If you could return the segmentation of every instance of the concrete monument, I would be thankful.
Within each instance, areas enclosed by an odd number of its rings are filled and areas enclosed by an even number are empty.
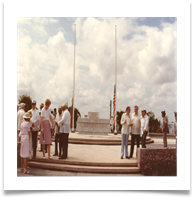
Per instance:
[[[100,119],[99,116],[100,118],[99,112],[88,112],[88,117],[86,118],[79,118],[77,122],[77,126],[76,130],[77,130],[79,134],[85,134],[102,135],[108,135],[109,132],[110,134],[110,120],[108,119]]]

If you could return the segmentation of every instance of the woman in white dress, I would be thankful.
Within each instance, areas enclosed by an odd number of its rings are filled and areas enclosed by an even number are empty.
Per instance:
[[[21,147],[20,151],[21,161],[21,171],[25,173],[29,173],[28,169],[27,171],[28,159],[30,155],[29,150],[29,146],[30,130],[30,117],[29,113],[25,113],[24,117],[23,115],[24,120],[21,125],[20,136],[21,134]]]

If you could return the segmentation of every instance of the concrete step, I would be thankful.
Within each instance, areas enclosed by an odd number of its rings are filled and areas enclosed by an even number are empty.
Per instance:
[[[121,145],[121,141],[108,142],[110,141],[106,140],[108,141],[100,141],[102,142],[93,140],[90,141],[80,140],[73,139],[69,139],[68,142],[72,144],[80,144],[95,145]],[[154,143],[154,140],[146,140],[146,144]],[[128,141],[128,145],[131,145],[131,141]],[[141,145],[141,140],[140,143]],[[135,143],[136,145],[136,142]]]
[[[28,165],[30,166],[28,167],[43,169],[51,170],[64,171],[78,172],[93,173],[108,173],[115,174],[130,173],[128,174],[135,173],[140,173],[140,169],[137,167],[115,167],[97,166],[88,166],[72,165],[68,164],[50,163],[46,163],[40,162],[30,161]]]
[[[91,142],[89,141],[101,142],[108,142],[106,141],[111,142],[121,142],[121,138],[114,139],[108,138],[105,139],[101,138],[92,138],[94,139],[90,138],[71,138],[70,136],[69,140],[84,141],[82,140],[87,141]],[[151,140],[151,138],[149,137],[147,137],[146,140],[147,141]],[[131,139],[129,138],[128,142],[131,142]]]
[[[95,136],[95,138],[90,137],[92,136],[85,136],[87,135],[80,137],[71,137],[70,135],[68,142],[71,144],[77,144],[94,145],[121,145],[121,137],[105,136],[100,138],[99,136]],[[154,139],[153,141],[149,136],[146,139],[146,144],[154,143]],[[53,143],[55,141],[55,137],[53,136],[52,135],[52,139]],[[128,142],[129,145],[131,145],[131,139],[129,139]],[[38,135],[38,139],[39,141],[39,137]],[[140,139],[140,143],[141,145],[141,141]],[[135,143],[136,145],[136,142]]]
[[[29,160],[29,163],[34,162],[44,163],[57,164],[63,164],[72,165],[76,166],[74,165],[83,166],[94,166],[111,167],[137,167],[137,159],[133,160],[135,159],[127,160],[130,162],[126,163],[118,163],[102,162],[85,162],[66,160],[52,159],[52,160],[37,158],[35,159],[33,159]]]

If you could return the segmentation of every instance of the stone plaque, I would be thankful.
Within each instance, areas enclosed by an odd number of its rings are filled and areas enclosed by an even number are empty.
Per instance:
[[[88,118],[91,119],[99,119],[99,112],[88,112]]]
[[[103,135],[107,135],[111,132],[110,127],[110,120],[108,119],[99,119],[99,112],[88,112],[88,118],[79,118],[77,122],[77,126],[76,130],[80,133],[78,134],[86,134]]]

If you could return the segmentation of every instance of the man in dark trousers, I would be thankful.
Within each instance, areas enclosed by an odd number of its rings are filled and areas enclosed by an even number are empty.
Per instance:
[[[33,154],[33,158],[36,158],[36,154],[37,142],[37,136],[39,128],[39,113],[37,109],[36,108],[36,101],[34,100],[32,100],[32,110],[31,108],[32,116],[31,120],[32,122],[32,140]]]
[[[59,132],[60,127],[57,125],[57,121],[58,123],[62,118],[62,110],[60,105],[58,108],[58,115],[57,113],[54,123],[55,121],[54,131],[55,129],[55,154],[52,156],[58,156],[58,141],[59,143],[59,158],[61,155],[61,148],[62,150],[60,142],[60,136],[61,134]]]
[[[167,147],[167,139],[168,125],[168,120],[166,116],[166,112],[165,111],[161,111],[162,116],[163,120],[163,123],[161,129],[163,133],[163,139],[164,147]]]
[[[136,104],[134,107],[134,112],[131,117],[133,125],[131,129],[131,142],[130,157],[131,159],[133,156],[133,154],[135,142],[136,139],[137,144],[137,148],[139,148],[140,140],[140,128],[141,124],[140,119],[140,114],[138,112],[138,107]],[[137,151],[136,152],[137,154]]]
[[[68,110],[68,107],[66,103],[63,103],[61,106],[63,113],[62,118],[59,122],[58,120],[58,125],[60,128],[59,133],[60,131],[60,141],[63,151],[63,153],[59,159],[66,159],[68,155],[68,138],[70,131],[70,114]]]

